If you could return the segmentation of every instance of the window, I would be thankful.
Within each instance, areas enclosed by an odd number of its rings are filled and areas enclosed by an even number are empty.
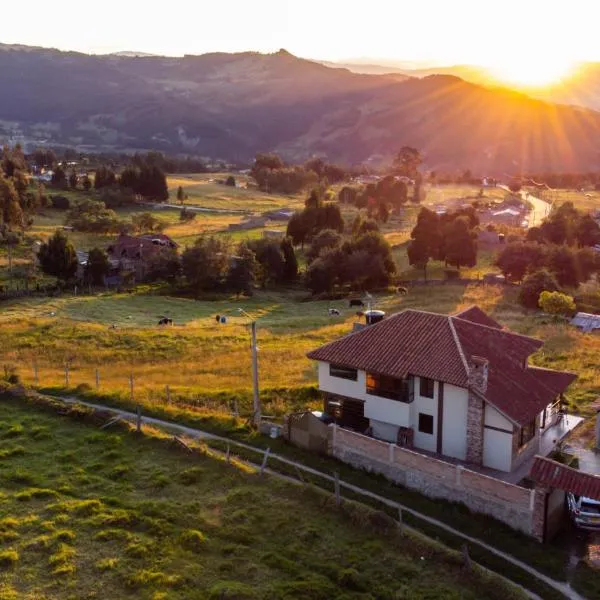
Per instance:
[[[388,376],[381,375],[373,373],[367,373],[366,383],[367,393],[373,395],[409,403],[413,401],[412,386],[412,379],[400,379]]]
[[[419,419],[418,428],[419,432],[429,434],[433,434],[434,426],[434,416],[422,413],[419,413]]]
[[[434,398],[434,381],[435,380],[423,377],[420,377],[420,396],[430,398]]]
[[[536,425],[536,421],[534,418],[532,421],[521,428],[520,434],[519,447],[523,446],[529,442],[535,435]]]
[[[357,369],[354,369],[334,364],[330,364],[329,367],[330,376],[340,378],[356,381],[357,379]]]

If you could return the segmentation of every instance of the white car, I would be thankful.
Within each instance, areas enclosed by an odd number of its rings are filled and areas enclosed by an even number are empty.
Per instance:
[[[567,496],[567,501],[571,517],[578,528],[600,530],[600,500],[596,500],[589,498],[568,493]]]

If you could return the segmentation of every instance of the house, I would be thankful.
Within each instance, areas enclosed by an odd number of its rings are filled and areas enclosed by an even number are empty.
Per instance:
[[[578,312],[571,320],[570,323],[580,329],[584,332],[593,332],[600,329],[600,315],[582,312]]]
[[[162,252],[170,250],[176,250],[179,245],[168,236],[161,233],[151,233],[138,236],[133,236],[126,234],[120,234],[115,242],[107,247],[107,252],[111,266],[116,267],[122,272],[130,272],[134,273],[137,279],[141,279],[145,276],[149,260],[153,257]]]
[[[550,426],[562,394],[575,378],[574,374],[528,366],[528,357],[543,346],[542,341],[508,331],[476,306],[451,316],[411,309],[405,310],[323,346],[309,353],[308,357],[318,362],[319,389],[324,393],[324,411],[335,416],[338,424],[386,441],[501,471],[511,472],[537,453],[540,447],[540,430]]]

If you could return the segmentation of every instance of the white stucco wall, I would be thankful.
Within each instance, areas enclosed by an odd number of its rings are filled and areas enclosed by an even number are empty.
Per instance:
[[[371,419],[370,418],[370,423],[372,430],[373,436],[378,439],[387,441],[393,443],[397,443],[399,426]]]
[[[464,388],[460,388],[450,384],[444,384],[444,392],[443,413],[442,454],[462,460],[466,460],[467,442],[467,422],[468,400],[468,391]]]
[[[420,395],[420,378],[415,376],[414,387],[414,402],[410,404],[410,410],[411,426],[414,430],[414,447],[433,452],[437,452],[438,404],[438,391],[439,382],[435,381],[433,398],[424,397]],[[434,419],[433,428],[433,434],[424,433],[419,431],[419,413],[432,415]]]
[[[366,395],[366,380],[364,371],[358,371],[357,380],[355,381],[330,376],[329,371],[329,363],[319,361],[318,368],[319,388],[323,391],[346,396],[357,399],[364,400]]]
[[[484,425],[489,426],[484,428],[483,466],[506,472],[510,472],[512,465],[512,440],[513,424],[491,405],[486,404],[484,415]],[[496,428],[491,430],[490,426]]]

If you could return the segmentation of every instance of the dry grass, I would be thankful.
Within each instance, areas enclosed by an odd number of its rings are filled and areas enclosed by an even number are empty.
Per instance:
[[[163,402],[167,383],[175,391],[190,396],[197,394],[208,395],[221,391],[250,391],[251,361],[247,320],[239,316],[237,309],[242,307],[258,319],[260,382],[262,388],[291,387],[316,384],[316,367],[306,356],[307,351],[349,332],[356,317],[345,301],[300,302],[302,295],[278,293],[261,293],[250,299],[225,299],[213,302],[146,295],[103,295],[92,297],[29,300],[5,303],[0,314],[3,342],[0,352],[0,364],[15,364],[24,382],[34,383],[33,363],[37,362],[41,386],[63,386],[65,381],[64,363],[71,358],[70,388],[85,383],[95,388],[95,368],[100,370],[101,392],[128,396],[128,375],[134,372],[136,397]],[[532,359],[538,364],[577,372],[580,378],[571,386],[570,396],[581,410],[600,393],[600,374],[597,368],[597,357],[600,350],[600,337],[586,334],[535,313],[526,313],[519,308],[515,289],[493,286],[449,285],[430,287],[413,287],[407,297],[388,295],[377,298],[376,306],[391,313],[409,307],[447,313],[475,303],[515,331],[538,337],[546,341],[545,348]],[[173,328],[161,328],[156,325],[159,315],[168,315],[176,321]],[[216,325],[215,314],[229,316],[227,325]],[[342,317],[328,317],[328,307],[339,308]]]

